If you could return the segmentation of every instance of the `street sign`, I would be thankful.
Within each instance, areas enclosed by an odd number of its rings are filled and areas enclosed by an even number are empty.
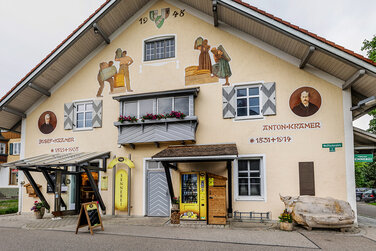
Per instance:
[[[355,162],[373,162],[373,154],[355,154],[354,159]]]
[[[342,143],[325,143],[327,144],[322,144],[322,148],[329,148],[330,153],[331,152],[335,152],[335,148],[337,148],[342,147]]]

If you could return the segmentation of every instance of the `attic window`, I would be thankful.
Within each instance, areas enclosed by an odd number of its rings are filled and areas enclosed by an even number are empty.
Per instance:
[[[175,56],[175,37],[173,36],[165,36],[167,37],[162,37],[151,39],[144,41],[144,61],[150,61],[169,58],[174,58]]]

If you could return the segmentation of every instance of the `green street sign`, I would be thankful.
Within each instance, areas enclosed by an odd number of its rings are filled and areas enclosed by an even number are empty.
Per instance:
[[[373,154],[355,154],[354,159],[355,162],[373,162]]]
[[[342,147],[342,143],[325,143],[327,144],[322,144],[322,148],[329,148],[329,152],[335,152],[335,148]]]

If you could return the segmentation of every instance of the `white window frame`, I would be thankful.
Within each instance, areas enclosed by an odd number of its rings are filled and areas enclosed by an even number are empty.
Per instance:
[[[2,147],[4,148],[0,147],[0,154],[1,154],[5,155],[6,153],[6,145],[8,144],[4,143],[2,143],[1,141],[0,146],[4,146]]]
[[[251,154],[247,155],[239,155],[237,159],[235,159],[234,164],[233,174],[234,194],[235,200],[240,201],[266,201],[266,161],[265,154]],[[239,195],[239,187],[238,166],[238,161],[241,160],[258,160],[256,159],[260,160],[260,189],[261,195],[259,196],[243,196]]]
[[[262,96],[261,91],[262,83],[247,83],[245,84],[241,84],[235,85],[235,105],[236,113],[235,120],[242,120],[257,119],[264,118],[261,111],[262,107]],[[241,97],[238,98],[246,98],[247,102],[247,114],[249,111],[248,112],[249,106],[249,97],[257,97],[255,96],[249,96],[248,93],[248,88],[253,88],[257,87],[259,88],[259,96],[258,94],[259,100],[259,110],[260,114],[259,115],[243,116],[238,116],[237,113],[237,98],[238,100],[237,94],[237,90],[247,88],[247,96]]]
[[[136,118],[141,119],[140,110],[140,101],[143,100],[151,100],[153,101],[153,105],[152,110],[153,110],[153,114],[160,114],[158,110],[158,99],[163,98],[172,98],[172,110],[170,111],[175,111],[175,98],[188,98],[188,114],[186,114],[187,117],[192,116],[194,116],[193,112],[193,105],[191,105],[191,100],[190,95],[185,95],[183,96],[157,97],[158,98],[144,99],[128,101],[124,101],[122,106],[123,114],[124,115],[126,115],[125,104],[128,103],[136,103],[137,108],[136,117]]]
[[[11,143],[13,144],[12,151],[11,155],[20,155],[21,143],[19,142],[13,142],[15,143]]]
[[[93,130],[93,125],[90,126],[92,127],[86,127],[86,112],[89,112],[87,111],[86,110],[86,104],[92,104],[92,106],[94,105],[93,100],[84,100],[80,101],[77,101],[73,102],[74,106],[74,113],[73,130],[76,131],[80,131]],[[78,106],[79,105],[84,105],[85,109],[84,114],[84,127],[80,128],[77,127],[77,116],[78,110],[77,112]],[[92,110],[92,118],[94,114],[94,110]]]
[[[150,38],[143,40],[143,55],[142,59],[144,63],[154,62],[164,60],[168,60],[175,59],[177,56],[177,42],[176,35],[166,35],[162,36],[158,36]],[[174,39],[174,57],[169,57],[158,59],[154,59],[146,60],[146,44],[149,43],[168,40],[170,39]]]

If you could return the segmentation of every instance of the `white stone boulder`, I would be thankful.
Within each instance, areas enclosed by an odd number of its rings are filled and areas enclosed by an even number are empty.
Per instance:
[[[281,200],[283,201],[288,212],[291,212],[294,221],[310,230],[313,228],[339,228],[342,230],[353,226],[355,219],[355,214],[348,202],[331,198],[330,197],[324,198],[312,196],[297,196],[299,197],[283,196],[280,195]]]

